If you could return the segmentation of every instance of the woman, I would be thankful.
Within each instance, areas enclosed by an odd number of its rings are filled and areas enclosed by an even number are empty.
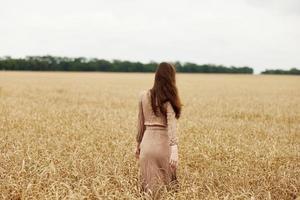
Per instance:
[[[136,136],[137,145],[136,150],[136,157],[139,159],[141,187],[142,191],[153,194],[158,192],[163,186],[167,186],[167,189],[171,189],[174,182],[177,187],[178,183],[176,176],[176,171],[178,163],[178,139],[176,133],[176,119],[180,118],[181,110],[181,103],[178,95],[178,91],[176,86],[175,75],[176,71],[174,66],[165,62],[161,62],[156,71],[154,84],[151,90],[141,92],[139,100],[138,128],[138,132]]]

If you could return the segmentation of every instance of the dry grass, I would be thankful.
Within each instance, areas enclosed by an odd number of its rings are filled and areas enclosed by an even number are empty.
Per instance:
[[[137,185],[138,169],[134,154],[137,114],[137,100],[139,91],[152,86],[153,74],[73,73],[0,72],[0,199],[132,199],[139,198]],[[178,85],[184,105],[182,117],[178,125],[180,163],[178,174],[181,187],[177,194],[163,194],[166,199],[294,199],[300,195],[300,78],[293,76],[210,75],[198,75],[178,74]]]

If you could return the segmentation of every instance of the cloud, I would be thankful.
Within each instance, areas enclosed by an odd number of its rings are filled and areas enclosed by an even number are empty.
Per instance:
[[[300,41],[299,15],[294,14],[299,7],[297,1],[289,0],[282,1],[274,0],[230,0],[226,1],[216,0],[166,0],[162,1],[156,0],[112,0],[108,1],[100,0],[90,0],[84,1],[72,0],[47,0],[43,1],[33,0],[21,1],[11,0],[2,2],[0,9],[0,56],[7,55],[17,56],[51,54],[55,55],[96,57],[108,59],[124,59],[147,62],[151,60],[159,61],[170,60],[189,61],[199,63],[211,63],[241,66],[247,65],[255,68],[256,72],[272,67],[287,68],[300,66],[300,59],[298,55],[298,49]]]
[[[300,15],[300,1],[298,0],[246,0],[246,1],[248,4],[257,8],[266,9],[268,9],[275,14],[292,15]]]

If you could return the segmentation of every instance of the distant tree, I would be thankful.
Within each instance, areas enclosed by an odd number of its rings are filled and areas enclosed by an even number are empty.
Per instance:
[[[0,58],[0,70],[21,70],[44,71],[93,71],[116,72],[155,72],[158,63],[152,61],[148,63],[134,62],[118,60],[108,61],[107,60],[94,58],[88,59],[84,57],[68,58],[70,57],[57,57],[49,55],[43,56],[27,56],[24,58],[12,58],[8,56]],[[228,67],[221,65],[207,64],[199,65],[194,63],[188,62],[181,64],[178,60],[174,64],[178,72],[189,73],[245,73],[252,74],[254,69],[247,67],[233,67],[235,66]],[[295,69],[292,69],[291,73],[298,73],[299,70]]]
[[[283,74],[290,75],[300,75],[300,70],[295,68],[291,68],[290,70],[274,69],[268,69],[260,73],[263,74],[276,74],[281,75],[279,74],[285,75]]]

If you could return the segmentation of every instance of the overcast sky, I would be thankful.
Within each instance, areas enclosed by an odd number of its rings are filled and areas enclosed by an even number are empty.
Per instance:
[[[194,62],[200,64],[209,63],[240,66],[249,66],[254,68],[256,73],[268,68],[277,68],[288,69],[292,67],[300,68],[300,0],[147,0],[37,0],[0,0],[0,56],[23,57],[27,55],[43,55],[48,54],[58,56],[80,56],[148,62],[152,60],[157,62],[168,61]]]

